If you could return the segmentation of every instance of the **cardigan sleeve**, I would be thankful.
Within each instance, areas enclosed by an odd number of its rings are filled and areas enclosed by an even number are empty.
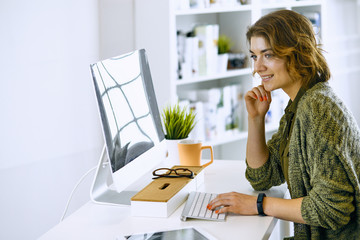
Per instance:
[[[246,177],[254,189],[258,191],[266,190],[272,187],[272,186],[276,186],[280,185],[285,182],[285,180],[280,163],[280,156],[279,151],[280,141],[286,122],[284,116],[280,121],[279,129],[278,130],[267,143],[267,146],[269,150],[269,157],[267,161],[264,165],[260,167],[255,169],[248,166],[246,161],[247,166],[246,173],[245,172]]]
[[[326,96],[319,94],[303,102],[302,106],[298,108],[296,124],[301,126],[295,128],[294,137],[302,144],[297,148],[298,153],[296,157],[302,159],[303,163],[303,176],[308,177],[310,185],[308,193],[302,201],[301,212],[303,218],[306,223],[313,226],[318,226],[329,229],[336,230],[347,224],[351,218],[351,214],[355,211],[354,202],[354,197],[355,191],[351,181],[351,177],[348,173],[351,155],[353,150],[352,131],[358,132],[358,128],[352,124],[351,118],[342,104],[333,96]]]

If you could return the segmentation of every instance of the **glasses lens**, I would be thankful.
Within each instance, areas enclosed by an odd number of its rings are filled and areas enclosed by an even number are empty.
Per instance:
[[[179,169],[175,169],[177,175],[184,176],[192,176],[193,172],[190,170],[185,168],[181,168]]]
[[[159,169],[158,169],[154,171],[154,175],[160,176],[164,175],[163,176],[169,175],[171,173],[171,169],[165,168],[161,168]]]

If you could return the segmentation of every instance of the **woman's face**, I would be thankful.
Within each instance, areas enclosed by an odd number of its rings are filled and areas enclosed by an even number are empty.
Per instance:
[[[274,55],[273,51],[269,45],[263,37],[252,37],[250,41],[250,51],[251,57],[254,62],[254,71],[259,74],[262,79],[262,84],[266,91],[272,91],[280,88],[284,90],[289,96],[293,101],[301,85],[300,81],[294,81],[292,80],[286,67],[286,63],[285,59],[280,58]]]

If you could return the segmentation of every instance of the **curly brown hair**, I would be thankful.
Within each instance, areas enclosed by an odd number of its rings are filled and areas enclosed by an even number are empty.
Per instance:
[[[268,14],[259,19],[255,24],[249,27],[246,35],[248,43],[250,44],[251,37],[264,37],[265,40],[270,46],[277,57],[286,59],[287,69],[292,79],[301,79],[303,87],[308,88],[312,85],[318,82],[324,82],[330,80],[330,70],[326,61],[323,55],[323,51],[317,43],[311,22],[304,16],[291,10],[290,10],[280,10]]]

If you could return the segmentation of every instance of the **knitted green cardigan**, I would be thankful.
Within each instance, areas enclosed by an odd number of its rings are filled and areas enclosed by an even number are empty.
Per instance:
[[[306,92],[299,101],[289,145],[289,180],[292,192],[292,198],[304,197],[301,207],[301,214],[307,224],[294,224],[295,239],[360,239],[360,131],[352,115],[327,83],[318,83]],[[268,161],[261,168],[253,169],[247,166],[246,176],[255,190],[265,190],[285,182],[284,177],[280,163],[279,146],[286,123],[285,117],[282,117],[278,131],[267,143],[270,154]]]

